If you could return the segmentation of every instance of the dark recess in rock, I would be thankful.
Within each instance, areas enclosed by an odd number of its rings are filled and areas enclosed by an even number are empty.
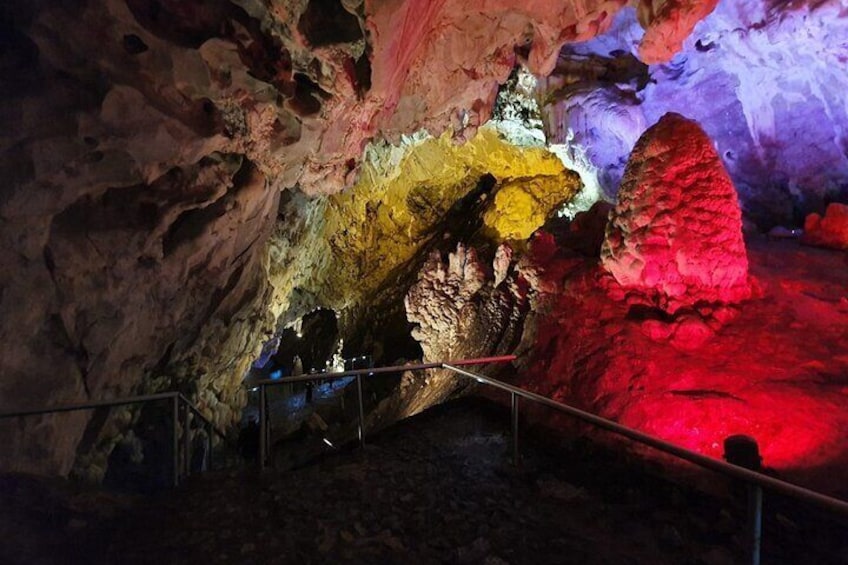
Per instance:
[[[225,285],[221,288],[217,288],[211,295],[209,304],[203,317],[204,322],[211,318],[212,315],[219,311],[220,307],[236,287],[244,272],[246,264],[242,263],[230,275]],[[242,298],[246,300],[253,297],[246,296]]]
[[[25,140],[10,147],[2,153],[3,157],[2,162],[0,162],[0,178],[4,179],[4,183],[0,183],[0,205],[4,205],[7,199],[12,193],[15,186],[22,184],[33,178],[35,174],[35,170],[30,152],[29,145]],[[0,109],[0,124],[5,122],[2,115],[3,111]]]
[[[245,43],[239,38],[233,38],[237,45],[240,59],[248,69],[249,74],[258,79],[273,85],[285,96],[292,96],[294,92],[294,85],[291,80],[293,67],[291,54],[278,40],[263,33],[259,22],[246,16],[239,21],[250,34],[250,41]]]
[[[345,70],[354,86],[359,99],[363,99],[364,95],[371,89],[371,72],[370,49],[368,49],[357,59],[349,58],[345,61],[344,66]]]
[[[163,255],[168,258],[179,246],[195,239],[202,234],[205,228],[226,212],[226,197],[221,199],[205,207],[192,209],[184,212],[178,216],[163,238]]]
[[[310,78],[302,74],[295,74],[295,89],[294,96],[289,102],[289,107],[297,114],[303,116],[313,115],[319,112],[321,108],[321,102],[315,95],[325,94]]]
[[[209,39],[223,35],[226,22],[237,10],[228,0],[207,0],[203,2],[187,2],[183,0],[126,0],[127,5],[139,23],[150,32],[161,38],[181,46],[196,48]]]
[[[149,48],[140,37],[134,34],[128,34],[123,36],[122,44],[125,51],[132,55],[137,55],[145,52],[149,50]]]
[[[335,311],[324,309],[319,309],[302,317],[301,338],[295,331],[288,329],[283,331],[277,352],[272,358],[274,367],[287,369],[290,375],[294,356],[300,357],[304,371],[308,373],[310,369],[322,370],[326,368],[325,363],[333,356],[339,337],[338,325]]]
[[[272,151],[278,150],[284,147],[295,143],[300,140],[301,134],[301,122],[292,116],[289,115],[285,125],[279,118],[274,123],[273,128]]]
[[[21,82],[26,83],[26,78],[34,75],[31,69],[36,69],[38,65],[39,53],[38,47],[25,35],[18,29],[14,27],[5,11],[0,11],[0,72],[5,77],[15,77],[15,80],[5,80],[0,83],[0,95],[5,97],[19,94],[22,86]]]
[[[317,47],[354,42],[363,38],[358,19],[344,8],[339,0],[311,0],[298,23],[298,29],[311,46]]]
[[[369,46],[363,54],[357,59],[355,64],[357,93],[361,96],[370,90],[372,85],[371,78],[372,69],[370,59],[371,55]]]
[[[254,167],[249,161],[245,161],[233,178],[233,185],[224,196],[204,207],[190,209],[180,214],[168,230],[163,239],[163,253],[166,258],[181,245],[195,239],[202,234],[205,229],[218,218],[225,214],[230,208],[234,195],[249,182]]]

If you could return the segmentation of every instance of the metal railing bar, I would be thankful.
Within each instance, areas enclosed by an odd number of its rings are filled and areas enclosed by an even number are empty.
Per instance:
[[[447,363],[453,366],[461,366],[508,362],[516,360],[516,356],[512,355],[460,360],[446,362],[439,362],[358,369],[338,372],[324,373],[312,373],[275,379],[264,379],[247,383],[248,387],[270,386],[298,382],[336,379],[351,376],[401,372],[405,371],[434,369],[443,368]]]
[[[443,367],[456,373],[545,405],[606,430],[617,434],[716,472],[770,489],[792,497],[820,505],[841,513],[848,515],[848,502],[825,495],[821,493],[720,460],[700,454],[593,414],[495,379],[467,371],[445,362]]]
[[[167,399],[175,397],[180,394],[176,392],[166,392],[147,395],[144,395],[112,400],[95,401],[52,407],[0,413],[0,419],[41,415],[52,413],[74,411],[126,405]]]
[[[277,385],[298,382],[322,380],[334,380],[349,376],[356,377],[356,381],[358,408],[358,437],[361,447],[364,447],[366,434],[362,392],[362,376],[401,372],[413,370],[423,370],[445,368],[445,362],[432,362],[406,365],[357,369],[346,371],[326,373],[314,373],[277,379],[264,379],[245,384],[250,387],[259,389],[259,419],[260,433],[259,456],[259,468],[264,471],[271,456],[272,446],[270,440],[270,421],[267,402],[267,387]],[[452,366],[461,366],[515,361],[516,355],[505,355],[452,361]]]
[[[227,439],[227,435],[215,426],[213,422],[204,415],[199,409],[199,408],[192,403],[181,393],[179,393],[180,399],[196,416],[200,418],[203,423],[223,439]]]
[[[182,402],[217,434],[223,439],[227,437],[225,433],[219,429],[192,403],[183,394],[174,391],[135,396],[118,399],[86,402],[52,407],[0,413],[0,419],[35,416],[48,414],[127,405],[169,399],[176,397]]]

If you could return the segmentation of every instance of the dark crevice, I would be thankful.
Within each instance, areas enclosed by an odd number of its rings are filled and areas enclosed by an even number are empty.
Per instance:
[[[237,267],[230,275],[224,287],[215,289],[213,293],[206,312],[203,318],[205,324],[218,309],[229,295],[236,287],[244,272],[245,268],[245,263]]]
[[[182,0],[126,0],[126,4],[140,25],[156,36],[182,47],[197,48],[209,39],[227,34],[228,23],[238,9],[227,0],[206,0],[201,3]]]
[[[47,269],[55,285],[56,282],[56,274],[55,276],[56,267],[55,260],[51,249],[49,246],[45,246],[43,250],[43,258]]]
[[[131,55],[137,55],[145,52],[149,50],[149,48],[139,36],[134,34],[128,34],[123,36],[122,42],[124,50]]]
[[[162,247],[164,256],[168,257],[180,246],[196,239],[202,234],[209,225],[226,213],[226,204],[223,198],[205,207],[188,210],[179,215],[163,237]]]
[[[344,62],[344,67],[355,90],[358,98],[362,99],[366,93],[370,90],[372,85],[371,76],[370,45],[363,54],[357,59],[349,58]]]
[[[317,47],[355,42],[363,38],[363,34],[357,17],[346,10],[339,0],[310,0],[298,23],[298,30],[312,47]]]
[[[329,95],[321,89],[317,84],[304,74],[299,73],[294,75],[295,81],[295,86],[294,95],[288,104],[292,111],[301,116],[309,116],[315,114],[321,110],[321,98],[326,99]]]
[[[204,207],[192,208],[181,213],[168,229],[163,238],[162,246],[164,257],[169,256],[182,245],[200,237],[209,226],[228,212],[234,195],[250,182],[254,171],[254,166],[249,161],[245,161],[232,178],[233,185],[225,195]]]
[[[164,353],[159,359],[150,372],[155,376],[160,375],[165,373],[167,367],[170,364],[175,346],[175,342],[171,342],[166,348]]]
[[[87,350],[82,343],[76,343],[63,318],[58,314],[51,314],[48,319],[46,324],[50,342],[62,347],[65,353],[73,358],[74,362],[80,371],[81,383],[87,398],[93,397],[88,383],[89,369],[89,355]]]

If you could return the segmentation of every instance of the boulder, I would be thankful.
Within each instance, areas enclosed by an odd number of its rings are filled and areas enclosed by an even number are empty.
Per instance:
[[[811,245],[844,250],[848,250],[848,205],[837,203],[831,203],[827,208],[824,216],[814,213],[807,216],[805,222],[805,232],[801,242]]]

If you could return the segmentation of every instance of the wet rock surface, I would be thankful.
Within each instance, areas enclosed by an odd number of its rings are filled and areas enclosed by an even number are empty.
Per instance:
[[[571,442],[533,427],[525,427],[521,467],[515,470],[509,462],[508,411],[480,398],[442,405],[374,437],[365,449],[344,451],[306,467],[288,473],[218,472],[195,478],[176,491],[145,499],[90,493],[71,496],[33,487],[12,489],[4,481],[3,530],[0,558],[6,563],[482,563],[735,563],[743,558],[736,546],[743,514],[733,503],[707,497],[644,473],[645,464],[628,472],[623,466],[624,459],[579,441]],[[784,511],[774,499],[766,515],[766,556],[776,563],[840,563],[839,540],[831,525],[813,522]],[[9,509],[19,509],[30,500],[28,520],[9,518]]]

